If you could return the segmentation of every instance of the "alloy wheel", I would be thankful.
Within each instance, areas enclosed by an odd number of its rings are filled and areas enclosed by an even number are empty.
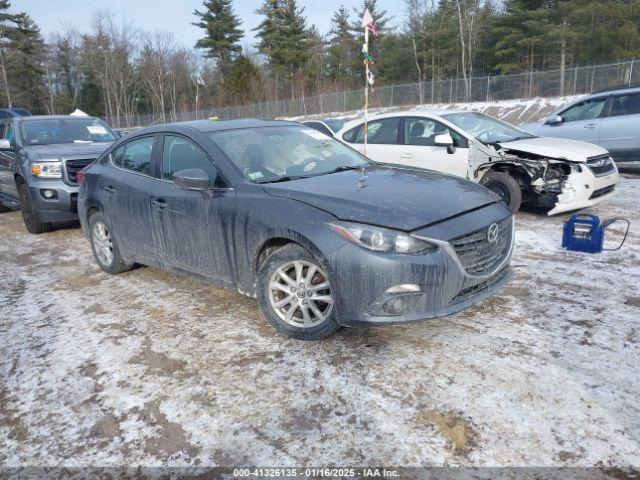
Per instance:
[[[99,221],[95,223],[92,232],[92,237],[94,248],[96,255],[102,264],[108,267],[113,263],[113,242],[106,226],[103,222]]]
[[[325,321],[331,314],[334,302],[332,297],[330,285],[325,272],[318,266],[310,262],[302,260],[295,260],[281,265],[273,274],[269,282],[269,300],[274,311],[283,321],[293,326],[305,328],[311,328]]]

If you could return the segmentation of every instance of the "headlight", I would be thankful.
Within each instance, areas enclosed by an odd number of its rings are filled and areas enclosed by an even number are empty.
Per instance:
[[[62,165],[60,161],[56,160],[50,160],[52,161],[47,161],[31,162],[31,173],[35,176],[39,178],[62,178]]]
[[[397,231],[366,225],[342,222],[328,224],[334,231],[347,240],[369,250],[381,252],[404,254],[412,254],[425,253],[436,250],[437,246]]]

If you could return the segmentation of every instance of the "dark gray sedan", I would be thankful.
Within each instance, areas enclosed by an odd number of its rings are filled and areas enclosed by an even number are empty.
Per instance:
[[[500,289],[512,275],[509,266],[513,243],[513,215],[494,193],[471,182],[435,172],[375,164],[342,143],[308,127],[285,121],[240,120],[236,121],[201,121],[151,127],[134,132],[114,145],[82,173],[78,207],[83,230],[91,242],[96,261],[103,270],[116,274],[139,264],[151,265],[232,287],[247,295],[256,297],[267,319],[281,332],[295,338],[309,340],[322,339],[343,326],[383,325],[432,318],[454,313],[480,301]]]

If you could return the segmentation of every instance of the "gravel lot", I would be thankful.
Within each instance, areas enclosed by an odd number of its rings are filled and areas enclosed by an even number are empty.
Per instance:
[[[564,252],[560,247],[562,219],[531,213],[518,214],[514,264],[517,276],[504,292],[461,314],[429,322],[368,330],[344,330],[326,342],[305,343],[278,337],[262,317],[253,299],[151,268],[139,268],[116,277],[100,272],[79,229],[73,227],[38,236],[27,235],[18,212],[0,215],[0,466],[111,466],[129,464],[154,466],[313,465],[457,465],[616,466],[640,465],[640,178],[623,177],[617,198],[593,210],[602,217],[623,216],[632,220],[632,230],[622,251],[593,255]]]

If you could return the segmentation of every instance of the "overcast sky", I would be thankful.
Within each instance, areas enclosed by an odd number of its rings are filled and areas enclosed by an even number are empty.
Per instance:
[[[180,43],[186,46],[192,46],[203,33],[199,28],[190,25],[194,20],[193,12],[196,8],[201,9],[202,0],[22,0],[12,0],[12,10],[25,10],[33,17],[40,27],[45,38],[53,31],[58,30],[63,23],[70,22],[81,30],[88,28],[93,12],[107,8],[118,14],[131,19],[140,28],[147,31],[164,30],[173,32]],[[323,35],[327,32],[332,14],[342,3],[349,8],[361,5],[361,0],[299,0],[298,4],[305,8],[304,12],[309,22],[317,25]],[[245,31],[244,47],[253,43],[254,32],[250,31],[261,22],[261,17],[253,12],[261,5],[262,0],[234,0],[235,13],[244,21],[242,27]],[[378,0],[378,6],[396,17],[396,22],[404,13],[404,3],[400,0]]]

